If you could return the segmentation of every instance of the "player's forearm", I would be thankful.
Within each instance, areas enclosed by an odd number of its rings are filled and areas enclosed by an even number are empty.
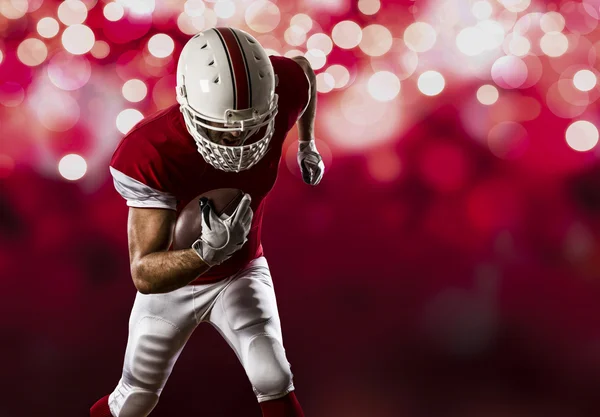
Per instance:
[[[192,248],[182,250],[157,252],[149,254],[132,263],[131,266],[132,277],[137,289],[144,294],[159,293],[164,293],[172,291],[187,285],[197,277],[207,271],[210,267],[198,256]]]
[[[311,84],[311,93],[309,102],[307,107],[298,121],[298,135],[300,141],[309,141],[314,139],[314,125],[316,112],[317,102],[316,76],[312,70],[308,70],[307,75]]]

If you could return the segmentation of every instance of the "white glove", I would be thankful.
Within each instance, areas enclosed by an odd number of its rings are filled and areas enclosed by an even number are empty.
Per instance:
[[[202,233],[199,239],[194,242],[192,247],[203,261],[211,267],[220,264],[231,257],[233,253],[240,249],[245,243],[252,224],[253,212],[250,206],[251,198],[249,194],[245,194],[231,216],[224,214],[219,216],[215,213],[211,202],[205,198],[200,199],[200,207],[202,219]]]
[[[307,142],[301,141],[299,143],[297,158],[298,164],[301,170],[304,182],[310,185],[317,185],[322,179],[324,171],[324,164],[313,140]]]

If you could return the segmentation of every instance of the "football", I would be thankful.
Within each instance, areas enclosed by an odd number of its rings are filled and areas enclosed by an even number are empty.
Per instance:
[[[244,193],[240,189],[226,188],[222,188],[209,191],[197,196],[186,205],[179,215],[176,222],[173,239],[173,243],[172,247],[174,250],[190,248],[193,243],[200,237],[202,230],[202,219],[199,204],[199,200],[204,197],[210,200],[215,211],[219,215],[224,214],[231,215],[235,210],[243,197]]]

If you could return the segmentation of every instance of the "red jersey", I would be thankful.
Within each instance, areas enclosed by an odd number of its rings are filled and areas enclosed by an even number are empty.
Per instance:
[[[179,213],[193,198],[207,191],[220,188],[233,188],[240,189],[252,197],[251,207],[254,213],[252,226],[248,236],[248,242],[229,259],[223,263],[210,269],[191,283],[196,284],[223,279],[237,272],[253,259],[262,256],[261,230],[265,199],[275,183],[284,140],[308,104],[310,96],[310,84],[300,65],[287,57],[271,56],[270,59],[275,73],[279,80],[275,92],[279,97],[273,136],[269,144],[269,149],[263,158],[251,168],[238,173],[221,171],[206,163],[198,151],[196,143],[187,130],[178,105],[173,105],[142,120],[123,138],[114,153],[110,163],[110,169],[116,189],[127,201],[128,206],[135,207],[174,209]]]

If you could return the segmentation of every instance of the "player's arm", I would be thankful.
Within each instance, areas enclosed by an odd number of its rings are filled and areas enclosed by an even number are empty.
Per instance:
[[[316,76],[308,60],[303,55],[291,58],[297,63],[298,63],[303,70],[309,82],[310,94],[308,105],[298,120],[298,130],[299,140],[303,142],[314,141],[314,124],[316,112],[317,98],[317,91]]]
[[[131,273],[133,281],[138,291],[145,294],[170,292],[186,285],[208,270],[210,266],[202,260],[192,248],[188,249],[172,251],[168,250],[172,241],[174,228],[176,220],[176,211],[167,209],[147,208],[138,208],[130,207],[128,221],[128,235]]]
[[[315,74],[308,60],[302,56],[291,58],[301,67],[305,74],[309,84],[309,102],[297,122],[298,126],[299,145],[298,149],[297,160],[301,170],[304,182],[311,185],[316,185],[321,181],[324,171],[324,165],[322,158],[317,149],[314,139],[314,127],[316,111],[317,97],[317,84]]]

